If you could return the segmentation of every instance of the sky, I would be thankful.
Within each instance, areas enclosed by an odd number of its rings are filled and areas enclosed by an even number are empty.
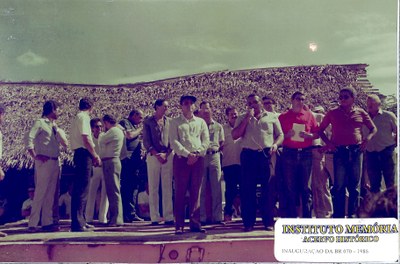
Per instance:
[[[397,32],[398,0],[180,0],[0,0],[0,81],[38,81],[92,84],[114,84],[150,81],[211,71],[310,65],[365,63],[371,65],[367,68],[369,81],[385,95],[395,94],[397,85]]]

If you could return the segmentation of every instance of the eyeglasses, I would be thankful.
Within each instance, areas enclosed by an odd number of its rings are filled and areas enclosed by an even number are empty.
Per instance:
[[[102,128],[104,126],[100,125],[96,125],[93,127],[98,128]]]
[[[294,99],[294,100],[299,101],[305,101],[305,98],[297,97],[295,98]]]
[[[341,95],[340,97],[339,95],[339,100],[346,100],[350,98],[350,96],[346,95]]]

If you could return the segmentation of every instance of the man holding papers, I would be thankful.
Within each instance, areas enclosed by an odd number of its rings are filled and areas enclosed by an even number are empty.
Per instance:
[[[312,158],[312,143],[313,139],[318,138],[318,125],[312,113],[305,105],[305,95],[297,90],[291,97],[292,103],[292,107],[278,117],[281,124],[284,135],[282,159],[283,175],[283,191],[286,195],[285,203],[281,205],[283,217],[293,218],[297,217],[296,203],[298,200],[298,195],[301,194],[302,210],[302,217],[307,218],[311,218],[312,203],[311,180]]]

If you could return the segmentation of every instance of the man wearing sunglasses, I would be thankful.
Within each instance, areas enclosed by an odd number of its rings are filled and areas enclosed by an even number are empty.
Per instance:
[[[362,156],[362,152],[368,143],[376,133],[377,129],[368,114],[362,109],[355,106],[356,90],[351,87],[340,89],[339,98],[339,106],[329,111],[324,118],[320,125],[320,129],[319,133],[322,139],[326,144],[327,149],[334,152],[334,179],[333,196],[334,218],[345,218],[345,201],[346,187],[349,193],[348,210],[347,217],[353,217],[359,205]],[[332,126],[332,135],[329,140],[324,131],[331,124]],[[367,134],[362,134],[362,128],[364,124],[367,128]]]

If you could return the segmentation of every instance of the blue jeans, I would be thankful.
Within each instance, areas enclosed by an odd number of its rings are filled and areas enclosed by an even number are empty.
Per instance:
[[[241,175],[240,188],[241,210],[241,214],[243,221],[244,227],[253,227],[256,221],[257,202],[256,191],[258,182],[261,186],[261,196],[259,202],[259,206],[264,225],[267,227],[273,225],[273,220],[272,215],[268,207],[268,183],[270,176],[269,160],[270,162],[269,148],[266,148],[261,151],[248,149],[244,148],[241,152],[240,156],[242,173]]]
[[[348,216],[352,217],[356,212],[359,206],[360,200],[361,167],[362,163],[362,151],[359,145],[352,145],[348,146],[339,146],[334,154],[334,175],[333,198],[333,205],[334,209],[333,218],[345,218],[345,203],[346,187],[349,193],[348,208]]]
[[[299,149],[283,148],[282,159],[283,187],[283,193],[286,197],[282,206],[282,216],[289,218],[297,218],[297,213],[296,206],[299,194],[301,194],[302,204],[302,217],[307,218],[311,218],[312,206],[311,176],[312,166],[312,147],[304,149]]]
[[[371,187],[371,192],[375,193],[380,192],[382,176],[384,177],[385,183],[387,189],[394,185],[395,177],[395,162],[394,153],[395,145],[387,147],[379,152],[366,152],[368,176],[370,181]]]

